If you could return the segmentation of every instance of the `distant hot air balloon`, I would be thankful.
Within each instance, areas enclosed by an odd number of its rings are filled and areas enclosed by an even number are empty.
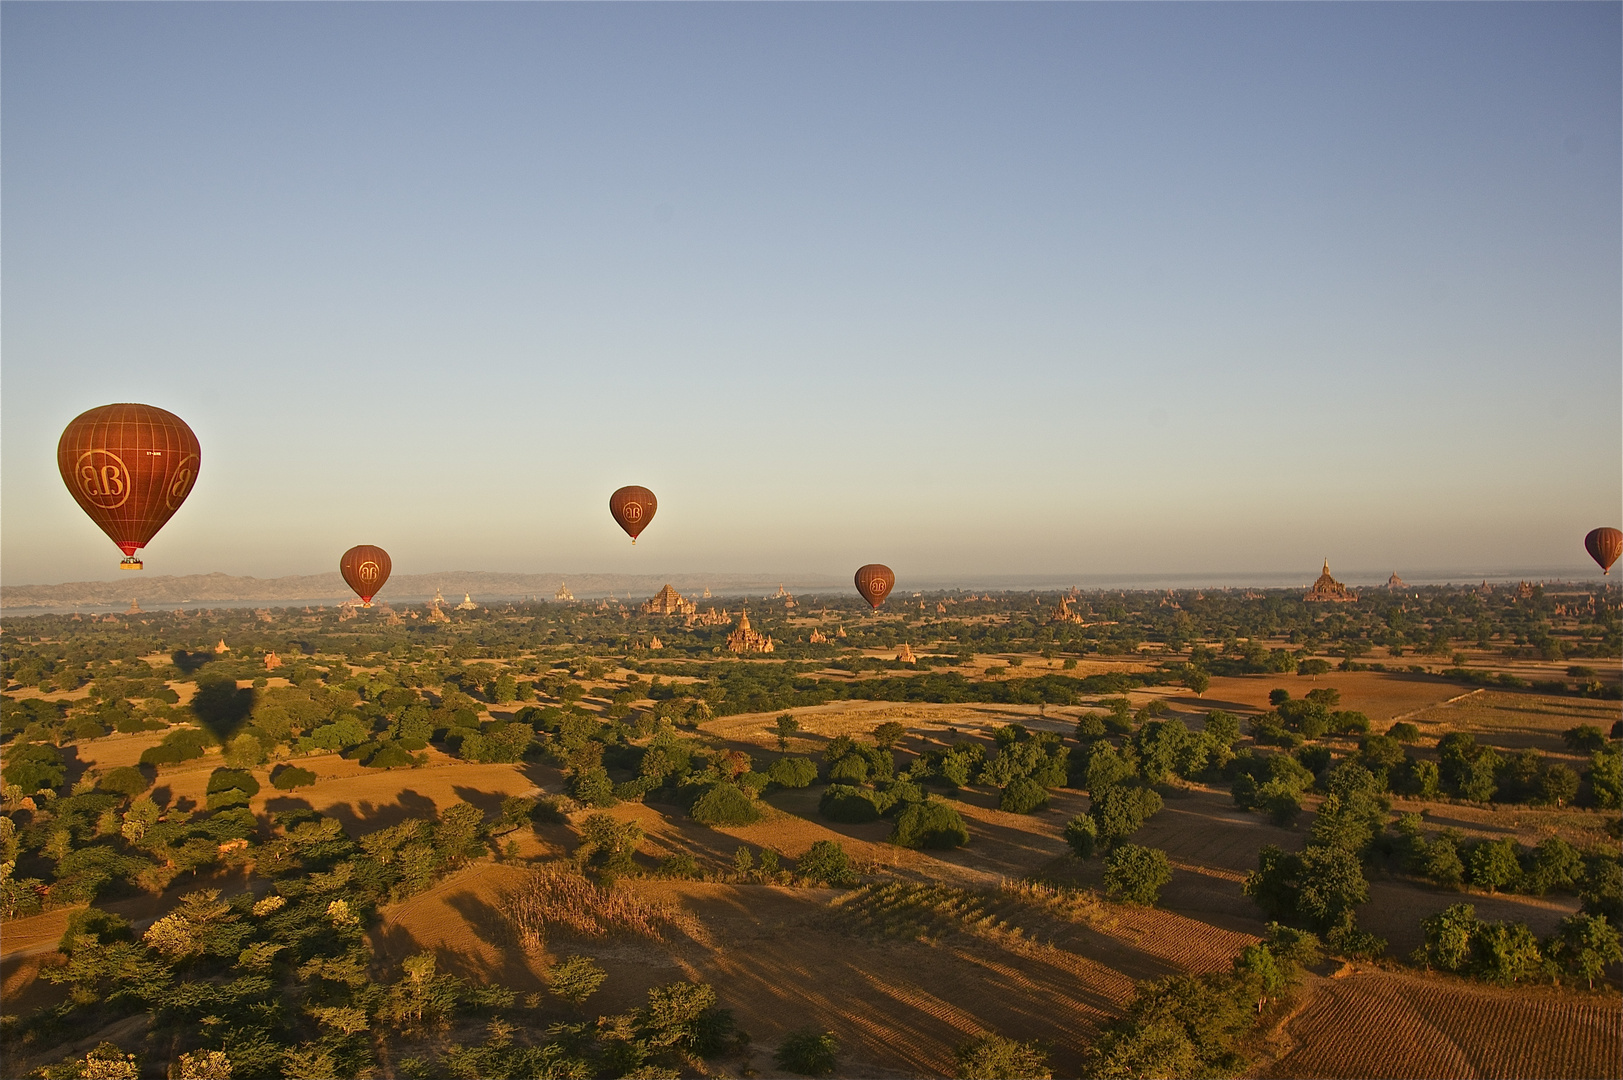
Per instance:
[[[134,552],[147,544],[183,503],[197,480],[201,449],[195,435],[183,420],[165,410],[143,404],[125,403],[92,408],[72,420],[58,441],[59,472],[78,504],[124,553],[121,569],[140,570],[144,565]]]
[[[631,538],[634,545],[638,536],[651,521],[657,509],[656,496],[647,488],[633,485],[619,488],[610,496],[609,507],[613,518]]]
[[[361,598],[364,606],[370,607],[372,598],[381,590],[391,573],[391,559],[385,550],[373,545],[358,545],[345,552],[341,559],[340,570],[345,581]]]
[[[1610,567],[1615,564],[1623,553],[1623,533],[1614,528],[1602,527],[1593,530],[1586,535],[1584,545],[1589,554],[1603,570],[1603,574],[1609,574]]]
[[[889,567],[881,564],[869,564],[860,568],[855,575],[855,586],[860,595],[875,609],[884,601],[895,585],[895,575]]]

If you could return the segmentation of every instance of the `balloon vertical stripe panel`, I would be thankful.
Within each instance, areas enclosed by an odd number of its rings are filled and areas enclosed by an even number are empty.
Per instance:
[[[125,402],[91,409],[70,422],[58,443],[59,472],[78,505],[126,554],[126,564],[135,564],[134,552],[149,543],[190,494],[200,467],[200,446],[194,433],[179,417],[158,407]]]
[[[1615,564],[1623,553],[1623,533],[1614,528],[1602,527],[1593,530],[1585,536],[1584,545],[1588,553],[1602,569],[1604,574],[1609,574],[1610,567]]]

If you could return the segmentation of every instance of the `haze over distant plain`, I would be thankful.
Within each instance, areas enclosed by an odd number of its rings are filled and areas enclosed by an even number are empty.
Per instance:
[[[1593,574],[1579,541],[1592,526],[1623,523],[1623,119],[1619,5],[11,5],[0,8],[0,288],[0,570],[7,585],[113,577],[117,550],[76,508],[55,471],[56,436],[84,408],[142,400],[185,417],[205,447],[197,488],[145,553],[150,573],[325,573],[358,541],[388,547],[397,571],[846,573],[876,559],[914,580],[986,580],[994,575],[1257,575],[1332,566],[1416,574],[1499,567]],[[634,550],[607,516],[607,493],[629,482],[659,493],[659,515]]]

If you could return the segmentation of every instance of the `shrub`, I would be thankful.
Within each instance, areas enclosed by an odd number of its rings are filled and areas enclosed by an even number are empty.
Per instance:
[[[1406,721],[1393,724],[1388,730],[1387,737],[1406,745],[1418,742],[1421,734],[1417,725]]]
[[[773,783],[785,788],[805,788],[817,779],[817,767],[811,759],[804,757],[783,757],[771,763],[767,770],[766,776]]]
[[[694,803],[689,812],[691,819],[707,825],[744,825],[754,823],[760,819],[761,813],[747,794],[735,784],[720,782],[713,785]]]
[[[569,1003],[573,1007],[578,1008],[602,985],[608,974],[590,958],[576,955],[568,958],[548,968],[548,988],[556,996]]]
[[[137,767],[123,766],[112,769],[100,779],[97,786],[102,791],[112,794],[132,797],[146,790],[151,783]]]
[[[854,785],[864,783],[869,777],[869,764],[866,758],[853,752],[830,765],[828,776],[830,783]]]
[[[1008,812],[1020,814],[1029,814],[1046,807],[1048,803],[1048,793],[1041,785],[1028,777],[1016,777],[1002,792],[999,803],[999,809]]]
[[[678,853],[663,860],[660,865],[659,872],[661,876],[676,878],[696,878],[699,874],[699,867],[697,862],[691,854],[685,853]]]
[[[850,884],[855,878],[848,856],[838,842],[819,839],[797,862],[796,871],[799,876],[812,882],[821,882],[833,885]]]
[[[1171,880],[1171,867],[1164,851],[1132,844],[1123,844],[1114,849],[1105,859],[1105,882],[1109,894],[1132,904],[1153,905],[1158,897],[1159,889]]]
[[[869,791],[845,784],[831,784],[823,793],[819,802],[819,814],[832,821],[857,824],[877,820],[880,815],[880,811]]]
[[[382,745],[379,749],[363,762],[365,767],[376,769],[390,769],[400,767],[413,767],[418,764],[417,760],[401,746],[391,742]]]
[[[990,1034],[960,1044],[955,1050],[956,1068],[954,1075],[962,1080],[1050,1080],[1052,1073],[1048,1064],[1047,1055],[1036,1042],[1026,1043]]]
[[[957,811],[945,803],[937,801],[911,803],[899,816],[890,841],[908,848],[951,848],[967,844],[969,840],[968,830]]]
[[[1093,819],[1086,815],[1080,815],[1071,819],[1064,828],[1064,839],[1078,858],[1087,859],[1093,857],[1097,844],[1097,827]]]
[[[316,774],[306,769],[292,766],[282,766],[272,774],[271,782],[278,790],[289,791],[302,787],[314,785],[317,779]]]
[[[774,1055],[775,1062],[784,1070],[807,1076],[823,1076],[832,1074],[836,1069],[839,1044],[833,1033],[820,1030],[814,1027],[808,1027],[789,1033],[784,1039]]]

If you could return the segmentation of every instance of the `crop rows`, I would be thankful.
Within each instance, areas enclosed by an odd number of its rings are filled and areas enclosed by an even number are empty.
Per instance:
[[[1320,988],[1304,1013],[1290,1027],[1298,1047],[1273,1070],[1279,1076],[1370,1077],[1615,1077],[1622,1075],[1623,1015],[1614,999],[1556,997],[1530,991],[1481,989],[1402,976],[1363,975],[1332,982]]]

